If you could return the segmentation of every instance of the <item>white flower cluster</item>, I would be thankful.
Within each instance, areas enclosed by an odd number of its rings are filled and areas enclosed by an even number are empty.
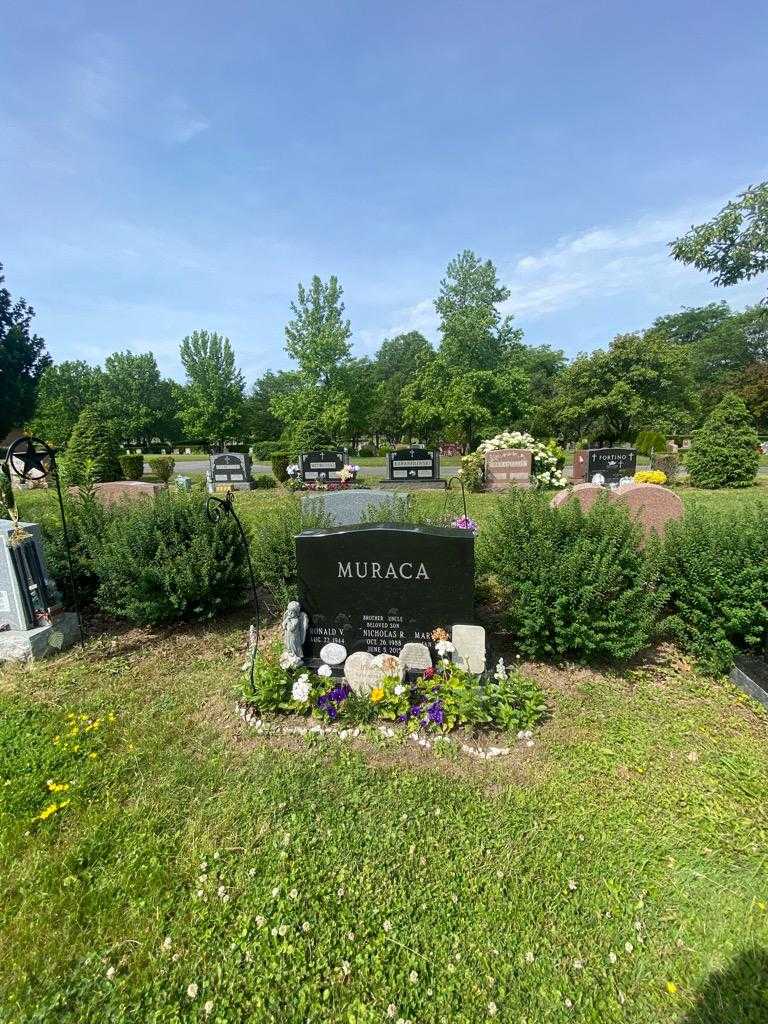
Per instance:
[[[307,701],[309,697],[310,691],[309,674],[303,673],[294,681],[292,689],[292,699],[297,702],[303,703]]]
[[[555,487],[565,487],[567,483],[565,476],[557,467],[557,458],[549,449],[546,443],[537,440],[527,432],[515,431],[504,431],[492,438],[481,442],[476,450],[483,455],[489,451],[517,448],[531,451],[533,455],[533,478],[538,481],[544,486]]]
[[[438,640],[435,646],[437,652],[443,659],[450,653],[455,652],[455,647],[452,642],[445,640]]]

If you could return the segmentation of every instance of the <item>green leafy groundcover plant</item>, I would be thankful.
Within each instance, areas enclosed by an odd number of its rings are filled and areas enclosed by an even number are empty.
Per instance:
[[[738,650],[763,650],[768,642],[768,531],[765,511],[759,508],[747,507],[726,515],[699,508],[689,512],[681,522],[670,524],[665,545],[665,574],[670,590],[670,615],[663,625],[664,632],[673,638],[705,668],[714,672],[727,672]]]
[[[754,421],[744,402],[737,395],[729,394],[724,397],[699,430],[694,432],[691,447],[686,456],[686,464],[691,482],[694,486],[711,489],[729,487],[747,487],[753,483],[759,466],[759,439],[754,426]]]
[[[547,710],[543,692],[535,681],[498,661],[493,680],[487,681],[463,670],[443,656],[435,668],[426,669],[414,682],[405,682],[395,677],[386,677],[366,697],[355,694],[346,682],[300,668],[293,668],[273,648],[258,657],[254,674],[254,689],[246,689],[245,696],[261,713],[278,712],[311,716],[323,722],[357,725],[377,720],[401,724],[409,731],[449,732],[457,726],[489,726],[512,732],[528,728],[540,722]],[[438,641],[438,649],[447,654],[452,650],[451,644],[444,638]]]
[[[94,574],[98,579],[97,604],[108,614],[140,624],[150,624],[185,619],[206,619],[243,602],[246,584],[244,563],[236,524],[227,516],[214,523],[207,518],[204,502],[195,493],[165,491],[151,500],[117,503],[105,518],[101,532],[85,538]]]
[[[652,541],[643,549],[639,530],[622,507],[601,499],[586,515],[575,500],[552,510],[545,495],[515,490],[499,500],[479,535],[477,556],[480,586],[489,602],[494,605],[504,627],[510,631],[520,651],[532,657],[625,661],[651,643],[665,598],[659,545]]]

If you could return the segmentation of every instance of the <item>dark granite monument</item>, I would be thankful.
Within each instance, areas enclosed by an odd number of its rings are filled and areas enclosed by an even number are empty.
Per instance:
[[[340,472],[348,461],[347,450],[333,450],[331,451],[317,451],[301,454],[299,461],[299,477],[303,482],[340,480]]]
[[[387,454],[388,483],[418,483],[441,482],[440,475],[440,456],[439,451],[420,448],[402,449]]]
[[[252,464],[251,455],[236,452],[210,455],[208,477],[209,483],[208,487],[209,491],[214,491],[218,488],[231,488],[237,490],[252,490],[251,468]]]
[[[631,477],[635,474],[637,453],[634,449],[606,448],[590,449],[587,454],[587,465],[586,482],[592,482],[594,475],[601,474],[606,484],[619,483],[622,477]]]
[[[455,623],[473,623],[474,534],[467,530],[387,524],[361,525],[304,531],[296,537],[296,545],[300,606],[309,615],[309,627],[304,648],[305,660],[316,661],[323,646],[330,642],[342,644],[348,653],[398,654],[407,642],[424,642],[435,655],[431,632],[439,626],[449,629]]]

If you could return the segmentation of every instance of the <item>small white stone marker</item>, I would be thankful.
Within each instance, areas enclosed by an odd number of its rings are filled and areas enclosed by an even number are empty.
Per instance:
[[[404,670],[421,671],[432,666],[432,659],[430,651],[426,644],[416,642],[409,642],[404,645],[398,657],[401,664]]]
[[[347,656],[347,651],[344,645],[334,642],[329,642],[323,646],[319,653],[320,659],[325,663],[329,665],[339,665],[343,663]]]
[[[461,668],[474,674],[481,674],[485,669],[485,629],[481,626],[458,624],[452,626],[452,641],[454,645],[453,661]]]
[[[381,668],[374,665],[374,656],[367,652],[355,652],[346,659],[344,666],[344,675],[352,690],[357,694],[361,696],[369,694],[376,684],[384,676]]]

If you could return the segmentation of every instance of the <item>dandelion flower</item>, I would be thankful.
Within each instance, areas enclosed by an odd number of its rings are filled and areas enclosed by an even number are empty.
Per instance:
[[[370,698],[373,703],[377,703],[381,701],[384,696],[384,689],[380,687],[376,687],[371,690]]]
[[[186,991],[187,995],[190,1000],[194,1000],[197,996],[198,992],[198,984],[194,982],[189,984]]]
[[[666,989],[669,994],[672,995],[676,994],[678,990],[675,983],[671,981],[666,981]]]

